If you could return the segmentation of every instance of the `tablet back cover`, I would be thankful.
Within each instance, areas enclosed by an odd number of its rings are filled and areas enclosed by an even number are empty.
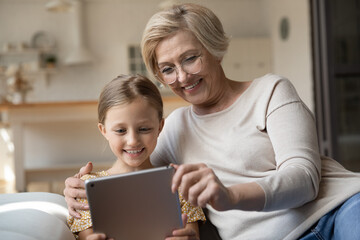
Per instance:
[[[121,240],[159,240],[171,235],[172,230],[178,228],[182,228],[181,211],[180,204],[177,191],[175,194],[171,192],[171,180],[175,170],[171,167],[161,167],[123,174],[110,176],[96,179],[86,180],[85,186],[89,203],[94,232],[103,232],[109,237]]]

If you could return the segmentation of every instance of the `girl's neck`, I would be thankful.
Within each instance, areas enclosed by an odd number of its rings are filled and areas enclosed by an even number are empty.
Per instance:
[[[117,160],[113,165],[111,168],[106,171],[109,175],[123,174],[124,173],[133,172],[141,170],[153,168],[152,164],[151,164],[150,160],[145,161],[143,164],[137,167],[132,167],[125,164],[119,160]]]

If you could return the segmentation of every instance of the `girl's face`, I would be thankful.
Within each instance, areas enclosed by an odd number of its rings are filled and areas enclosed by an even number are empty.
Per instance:
[[[185,31],[180,31],[161,41],[156,48],[155,51],[157,61],[159,69],[165,69],[168,67],[176,67],[178,72],[176,81],[169,86],[174,92],[185,100],[191,103],[195,106],[202,107],[210,106],[217,102],[219,97],[221,96],[224,88],[224,75],[221,66],[221,59],[217,59],[208,52],[191,32]],[[201,56],[201,60],[202,64],[201,71],[195,74],[188,74],[181,69],[181,64],[187,59],[200,54]]]
[[[150,155],[156,147],[157,139],[162,129],[165,120],[159,120],[158,113],[155,108],[151,106],[148,102],[141,98],[137,98],[133,102],[112,107],[107,111],[104,125],[99,123],[98,127],[103,135],[108,141],[112,152],[116,155],[118,162],[123,170],[129,172],[144,169],[151,167],[150,159]]]

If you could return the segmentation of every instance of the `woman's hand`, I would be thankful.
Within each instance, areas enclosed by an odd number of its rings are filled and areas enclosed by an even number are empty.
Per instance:
[[[223,185],[215,174],[212,169],[208,168],[205,164],[192,164],[176,165],[172,164],[176,171],[173,177],[172,186],[172,191],[175,192],[178,188],[185,200],[195,206],[206,207],[206,204],[210,204],[214,208],[221,211],[231,209],[234,207],[235,201],[231,191]]]
[[[248,211],[259,211],[263,209],[265,202],[265,191],[255,182],[236,184],[226,188],[220,181],[213,171],[204,164],[190,164],[176,165],[172,164],[176,171],[173,177],[172,184],[172,191],[174,192],[178,189],[184,198],[186,200],[195,206],[206,207],[206,204],[210,204],[215,209],[219,211],[223,211],[232,209],[236,209]]]
[[[87,204],[83,204],[77,201],[76,202],[76,198],[86,198],[86,195],[84,181],[80,179],[83,175],[90,173],[92,170],[93,166],[91,162],[89,162],[86,166],[82,167],[79,172],[80,173],[75,174],[75,176],[67,178],[65,182],[65,188],[63,192],[65,196],[66,204],[67,202],[68,210],[70,215],[76,218],[81,218],[81,215],[75,210],[88,210],[89,208]]]
[[[167,237],[165,240],[199,240],[199,233],[198,224],[197,222],[193,223],[187,223],[187,216],[186,214],[182,214],[182,220],[184,228],[181,229],[177,229],[172,232],[172,236]]]

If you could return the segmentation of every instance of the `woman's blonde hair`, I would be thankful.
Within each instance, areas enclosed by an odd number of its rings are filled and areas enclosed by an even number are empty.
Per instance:
[[[190,31],[208,51],[212,55],[220,59],[224,56],[228,47],[229,40],[224,31],[221,23],[217,16],[208,8],[195,4],[188,3],[184,4],[175,5],[168,9],[159,12],[152,16],[148,22],[143,33],[141,45],[143,59],[148,70],[150,72],[154,75],[157,73],[158,69],[155,51],[158,44],[164,39],[180,30]]]
[[[160,92],[154,83],[145,77],[140,75],[121,75],[106,84],[101,93],[99,98],[98,105],[98,119],[99,123],[104,124],[105,122],[107,112],[110,108],[118,105],[131,103],[131,102],[140,97],[147,101],[147,102],[157,110],[159,119],[160,121],[163,117],[163,103]]]

